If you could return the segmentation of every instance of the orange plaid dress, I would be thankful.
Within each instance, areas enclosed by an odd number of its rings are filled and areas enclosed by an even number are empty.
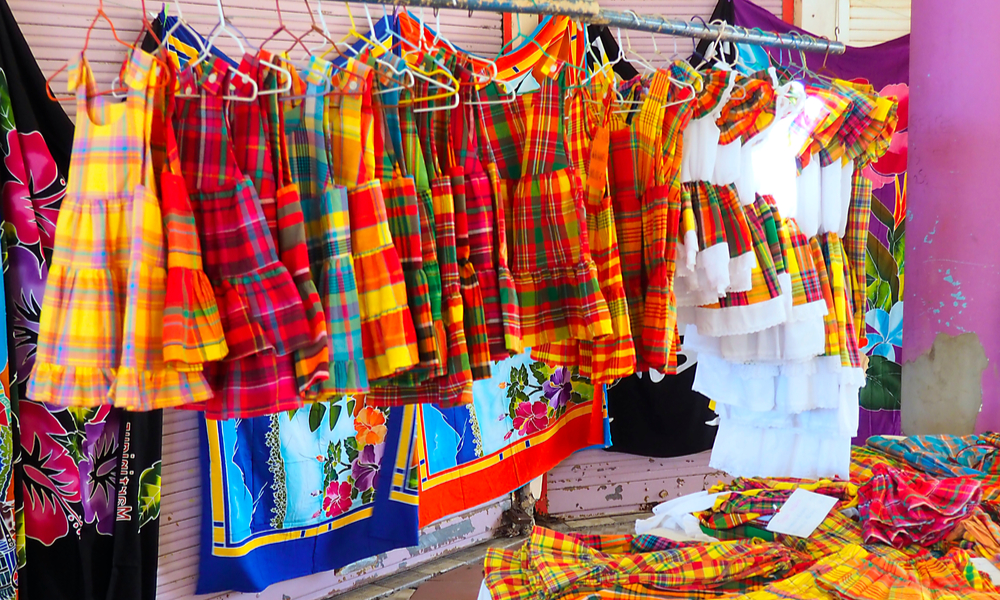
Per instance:
[[[354,257],[362,324],[362,340],[369,381],[386,377],[408,370],[419,363],[416,334],[408,305],[402,267],[389,230],[387,214],[380,181],[376,178],[373,127],[374,117],[371,98],[373,72],[367,65],[350,58],[345,68],[333,75],[335,92],[331,95],[327,113],[330,127],[330,163],[334,184],[347,186]]]

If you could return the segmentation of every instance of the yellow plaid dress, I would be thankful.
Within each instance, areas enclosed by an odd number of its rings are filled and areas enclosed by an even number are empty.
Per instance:
[[[129,92],[123,104],[101,97],[89,98],[97,89],[90,66],[83,55],[70,75],[70,89],[77,91],[78,119],[66,196],[58,219],[54,249],[40,320],[37,360],[28,388],[31,399],[66,406],[95,406],[112,403],[135,412],[204,401],[213,396],[201,372],[181,373],[163,363],[163,315],[166,296],[166,247],[150,146],[156,73],[152,56],[136,50],[131,57],[124,80]]]
[[[408,370],[419,363],[416,334],[407,301],[406,287],[401,264],[391,236],[381,183],[376,177],[374,143],[374,115],[371,97],[373,71],[363,63],[349,59],[345,69],[333,75],[335,91],[330,97],[328,112],[330,135],[330,166],[335,184],[347,186],[354,256],[362,323],[362,340],[368,376],[372,380],[391,376]]]

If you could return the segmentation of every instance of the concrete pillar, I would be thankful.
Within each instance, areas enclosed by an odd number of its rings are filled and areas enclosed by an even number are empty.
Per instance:
[[[1000,111],[995,109],[1000,98],[1000,3],[995,0],[965,0],[961,2],[913,0],[910,45],[909,165],[902,383],[902,423],[905,434],[970,432],[1000,429],[1000,204]]]

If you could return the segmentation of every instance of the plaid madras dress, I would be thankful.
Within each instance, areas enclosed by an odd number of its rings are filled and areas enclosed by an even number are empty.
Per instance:
[[[443,118],[439,111],[424,114],[418,125],[421,139],[428,143],[423,147],[425,155],[425,163],[432,172],[430,183],[436,229],[436,245],[441,273],[442,291],[442,313],[447,339],[447,373],[438,381],[440,397],[437,402],[449,405],[471,402],[471,385],[473,377],[465,327],[464,304],[461,292],[461,273],[458,261],[454,198],[451,181],[442,168],[436,133],[438,120]]]
[[[492,105],[475,110],[480,150],[492,197],[495,229],[493,239],[495,246],[494,258],[496,262],[497,281],[505,350],[513,355],[524,350],[522,334],[519,303],[516,286],[509,265],[508,249],[511,245],[511,231],[507,224],[507,215],[511,214],[510,178],[502,175],[494,150],[505,139],[504,150],[514,139],[510,136],[487,136],[487,128],[507,126],[508,120],[496,118],[505,114],[503,105]],[[499,95],[494,83],[485,88],[495,97]],[[509,107],[514,110],[519,106],[516,102]],[[473,243],[473,261],[477,253]],[[519,149],[514,147],[514,153]]]
[[[403,272],[391,235],[380,181],[376,179],[373,124],[374,116],[371,97],[373,71],[362,63],[350,58],[344,69],[332,76],[336,93],[331,96],[327,112],[330,134],[330,165],[335,184],[347,186],[353,251],[362,323],[362,339],[368,376],[372,380],[391,376],[408,370],[420,362],[414,325],[409,309]]]
[[[93,407],[111,403],[136,412],[207,400],[212,395],[200,372],[179,372],[163,361],[163,313],[165,305],[166,251],[150,146],[158,72],[151,55],[137,49],[131,56],[123,81],[128,90],[124,104],[93,96],[97,89],[90,66],[83,54],[69,74],[70,90],[76,92],[80,123],[75,136],[66,194],[58,220],[52,259],[41,312],[36,363],[28,385],[31,399],[63,406]]]
[[[641,340],[644,309],[644,297],[642,281],[642,218],[640,198],[641,189],[635,157],[639,148],[636,131],[625,119],[613,114],[611,118],[609,137],[610,179],[611,196],[615,222],[623,284],[626,296],[633,341]]]
[[[494,196],[492,184],[480,157],[481,150],[477,134],[479,108],[468,103],[480,97],[474,90],[464,97],[460,115],[453,115],[452,124],[453,145],[460,150],[458,159],[464,166],[466,185],[466,204],[469,235],[470,260],[476,272],[482,296],[490,360],[499,361],[521,351],[520,335],[512,345],[505,334],[505,320],[516,320],[519,328],[519,316],[516,304],[516,291],[508,269],[501,270],[495,257],[498,248],[497,237],[497,212],[494,208]],[[505,299],[513,298],[515,305],[505,307]],[[504,310],[514,310],[513,314],[506,316]],[[504,287],[502,295],[501,282]]]
[[[362,345],[360,310],[352,255],[350,225],[346,188],[333,185],[329,167],[327,150],[325,78],[331,68],[327,62],[317,59],[310,64],[305,82],[298,80],[298,88],[304,88],[305,98],[300,102],[288,102],[285,107],[285,134],[289,154],[291,179],[299,188],[311,274],[320,296],[328,330],[329,361],[329,379],[322,383],[319,398],[325,398],[345,394],[362,394],[368,392],[369,386]]]
[[[460,271],[461,289],[464,305],[464,322],[468,352],[473,380],[489,379],[492,375],[491,366],[491,349],[483,296],[477,272],[471,258],[467,201],[468,185],[466,170],[467,158],[470,153],[469,138],[461,133],[464,127],[468,99],[466,94],[461,94],[459,106],[454,109],[443,111],[440,118],[435,120],[438,156],[450,178],[455,210],[456,254]],[[468,70],[458,66],[455,71],[461,82],[467,87],[472,85],[472,73]],[[472,145],[471,154],[478,152],[478,148]],[[482,204],[482,199],[477,199],[475,203]]]
[[[403,270],[410,310],[416,332],[419,357],[418,367],[400,376],[403,381],[420,382],[433,375],[440,365],[429,281],[423,267],[424,257],[420,210],[415,178],[406,173],[406,166],[403,160],[402,139],[397,109],[391,105],[398,104],[399,94],[393,90],[379,96],[387,106],[377,106],[375,113],[375,128],[376,152],[384,157],[381,175],[390,230]]]
[[[592,104],[584,101],[586,91],[570,96],[567,105],[568,124],[566,134],[566,148],[578,172],[586,174],[587,222],[591,252],[598,269],[599,282],[611,316],[612,334],[594,341],[578,340],[566,340],[552,344],[544,344],[532,349],[532,357],[552,365],[577,364],[581,375],[590,379],[595,384],[609,383],[636,372],[636,358],[619,256],[613,208],[607,185],[609,145],[609,126],[614,90],[608,87],[599,109],[595,111],[587,111],[587,106]]]
[[[864,539],[868,542],[878,541],[899,548],[913,543],[928,546],[944,539],[962,521],[971,515],[978,506],[982,495],[981,483],[973,478],[957,477],[938,480],[907,469],[898,469],[882,464],[875,464],[871,478],[859,488],[859,509]]]
[[[690,100],[693,91],[674,82],[689,82],[696,90],[702,79],[686,62],[676,61],[668,72],[671,79],[665,100],[667,107],[662,120],[660,140],[657,145],[654,167],[654,184],[646,188],[642,199],[644,264],[646,285],[642,342],[639,346],[640,368],[652,368],[662,372],[671,372],[676,368],[677,336],[677,300],[674,288],[678,245],[681,239],[682,199],[681,171],[684,139],[682,133],[694,115],[695,105]]]
[[[433,200],[423,146],[419,137],[412,107],[406,106],[398,108],[401,141],[401,162],[406,172],[413,176],[417,195],[423,265],[428,284],[429,300],[432,317],[435,342],[435,376],[445,375],[448,347],[448,342],[442,314],[442,292],[441,269],[439,264],[436,237],[436,225]]]
[[[752,289],[747,292],[731,292],[714,304],[699,306],[695,310],[698,333],[713,336],[732,335],[756,332],[783,323],[786,316],[781,304],[782,289],[778,277],[779,271],[784,272],[784,257],[777,237],[776,212],[772,210],[767,197],[758,196],[754,204],[745,207],[748,224],[750,228],[757,263],[752,272]]]
[[[258,102],[232,102],[229,106],[234,155],[238,166],[255,186],[273,242],[281,260],[295,281],[308,320],[311,340],[309,345],[288,357],[294,366],[298,391],[304,396],[317,394],[323,381],[329,379],[329,355],[326,320],[311,273],[298,188],[291,180],[284,130],[284,118],[276,95],[258,96]],[[275,75],[262,67],[257,56],[247,55],[240,67],[262,90],[273,89],[277,84]],[[250,82],[237,82],[238,93],[250,95]]]
[[[283,357],[312,343],[309,323],[292,275],[280,261],[253,185],[240,171],[232,151],[222,97],[227,86],[227,63],[217,58],[202,72],[198,82],[188,72],[180,83],[184,91],[200,91],[200,98],[182,100],[175,122],[183,172],[191,197],[203,245],[206,272],[215,289],[230,352],[225,361],[213,364],[215,397],[209,402],[206,412],[211,419],[260,416],[301,406],[292,364]]]
[[[590,340],[611,334],[610,314],[598,284],[597,269],[590,254],[586,224],[586,208],[579,174],[569,166],[564,149],[563,120],[564,75],[560,74],[544,78],[537,93],[519,96],[513,104],[523,104],[524,132],[521,174],[513,193],[511,214],[513,245],[512,273],[516,284],[521,312],[521,333],[525,347],[572,338]],[[498,136],[497,128],[486,127],[488,136]]]
[[[437,112],[422,113],[419,117],[406,107],[400,114],[405,161],[408,167],[413,168],[418,187],[427,191],[420,194],[431,201],[428,219],[433,235],[433,245],[423,244],[425,257],[430,257],[437,268],[433,273],[440,283],[440,288],[431,287],[432,310],[436,309],[435,328],[443,359],[436,378],[417,385],[402,385],[395,383],[374,386],[368,400],[376,405],[385,406],[418,403],[438,403],[444,407],[472,403],[472,376],[465,333],[464,312],[456,248],[454,204],[450,178],[442,174],[435,137]],[[427,84],[418,84],[417,94],[426,96]]]
[[[154,115],[152,141],[154,171],[160,173],[160,199],[167,245],[167,267],[166,296],[163,320],[163,346],[164,360],[179,370],[201,370],[206,362],[221,360],[228,352],[220,314],[213,289],[203,269],[201,246],[192,207],[181,171],[179,153],[173,123],[175,100],[173,94],[165,91],[174,89],[176,73],[172,71],[164,75],[169,78],[165,88],[156,92],[158,114]]]

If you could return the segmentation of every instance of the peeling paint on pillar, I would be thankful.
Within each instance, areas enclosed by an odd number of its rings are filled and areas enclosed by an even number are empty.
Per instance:
[[[968,98],[1000,98],[1000,46],[994,42],[1000,35],[1000,4],[994,0],[965,0],[961,10],[938,0],[912,0],[908,158],[906,280],[904,299],[902,411],[903,428],[906,433],[948,432],[955,433],[1000,429],[1000,375],[995,367],[1000,361],[1000,245],[993,199],[1000,188],[1000,169],[996,168],[995,149],[1000,146],[1000,111],[983,111],[969,106]],[[975,14],[980,27],[973,31],[968,28],[969,14]],[[973,65],[967,56],[978,56]]]
[[[903,405],[901,414],[903,431],[905,435],[943,434],[973,434],[983,399],[981,380],[988,363],[984,349],[976,333],[966,333],[956,336],[939,333],[929,351],[903,365],[902,394],[906,401]]]

